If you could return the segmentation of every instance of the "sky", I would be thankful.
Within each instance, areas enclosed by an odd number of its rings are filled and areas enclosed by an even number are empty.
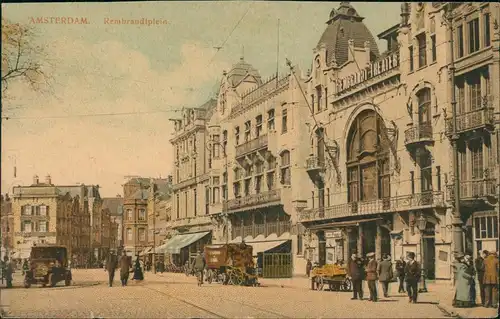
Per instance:
[[[11,117],[1,123],[1,193],[11,192],[13,185],[30,185],[35,174],[42,180],[49,173],[55,185],[84,184],[98,184],[101,188],[101,196],[111,197],[121,193],[125,176],[165,177],[172,172],[173,154],[169,141],[173,128],[169,119],[180,116],[175,110],[201,105],[216,92],[223,70],[229,71],[243,54],[244,59],[258,69],[262,77],[266,78],[275,72],[278,59],[280,72],[286,72],[285,57],[304,70],[310,68],[313,50],[326,26],[330,11],[339,6],[339,2],[272,2],[266,1],[142,2],[110,3],[40,3],[2,4],[2,16],[14,22],[28,24],[35,29],[37,42],[44,46],[52,77],[51,93],[30,91],[23,83],[13,83],[9,87],[10,100],[2,100],[2,117]],[[353,2],[354,6],[374,36],[399,22],[400,4],[388,2]],[[166,19],[166,24],[146,26],[106,24],[107,19],[142,19]],[[41,17],[63,17],[86,18],[89,24],[48,24],[32,23]],[[279,60],[277,53],[279,18]],[[382,52],[384,43],[379,41],[379,47]],[[125,112],[127,115],[108,115]],[[18,174],[14,178],[14,166]]]

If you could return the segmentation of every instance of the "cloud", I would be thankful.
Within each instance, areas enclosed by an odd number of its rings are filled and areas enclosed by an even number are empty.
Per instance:
[[[204,102],[210,92],[198,89],[212,87],[224,68],[229,70],[230,64],[216,59],[209,65],[215,51],[196,42],[188,42],[179,47],[180,62],[161,70],[152,69],[149,58],[138,49],[132,49],[117,41],[107,41],[93,44],[77,39],[60,38],[51,44],[51,54],[57,57],[57,70],[54,96],[43,96],[28,91],[20,84],[12,86],[12,93],[18,97],[12,105],[6,107],[11,116],[36,118],[66,115],[124,113],[129,112],[152,112],[148,114],[121,116],[74,117],[63,119],[53,119],[9,120],[2,125],[3,149],[15,155],[19,178],[28,184],[34,174],[43,175],[50,173],[57,184],[81,182],[101,184],[104,194],[112,196],[121,191],[120,183],[124,175],[132,174],[157,176],[170,174],[172,155],[169,139],[172,128],[168,118],[176,115],[169,113],[152,113],[161,110],[177,109],[183,106],[196,106]],[[2,156],[2,170],[9,169],[13,166],[13,157]],[[9,180],[2,180],[3,187],[11,186]],[[7,171],[3,178],[9,178],[11,173]]]

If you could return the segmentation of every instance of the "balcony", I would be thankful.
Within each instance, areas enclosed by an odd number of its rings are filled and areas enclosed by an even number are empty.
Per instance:
[[[485,130],[489,131],[493,130],[494,126],[494,109],[490,107],[484,107],[479,109],[475,110],[462,114],[458,114],[456,119],[457,123],[457,133],[462,134],[481,130]],[[452,136],[454,132],[454,121],[453,117],[446,119],[446,123],[445,132],[448,137]]]
[[[314,155],[311,155],[307,158],[306,163],[306,170],[309,175],[310,179],[314,181],[321,179],[321,173],[323,173],[325,169],[325,163],[324,159]]]
[[[382,213],[424,209],[434,207],[444,207],[444,194],[440,191],[430,191],[428,192],[404,195],[400,196],[366,201],[352,202],[321,208],[307,209],[299,213],[299,222],[307,222],[321,220],[332,219],[357,215],[374,215]]]
[[[478,201],[484,201],[489,202],[489,199],[497,196],[497,183],[496,179],[480,179],[476,180],[460,181],[460,197],[461,205],[468,207],[473,207],[478,205]],[[455,194],[454,183],[452,183],[448,185],[447,184],[448,198],[451,202],[455,200]]]
[[[237,146],[236,147],[236,157],[241,157],[245,155],[253,152],[267,147],[268,143],[268,139],[267,134],[264,134],[254,139]]]
[[[272,234],[276,234],[278,237],[287,232],[290,232],[291,228],[290,221],[281,221],[277,222],[276,221],[272,222],[267,222],[263,224],[257,224],[241,226],[232,226],[232,240],[238,237],[245,238],[249,236],[255,238],[260,235],[267,237]]]
[[[406,147],[411,148],[421,145],[425,145],[434,143],[432,124],[424,123],[426,124],[420,124],[411,127],[405,131],[405,143]]]
[[[274,190],[270,191],[251,195],[230,200],[223,203],[223,211],[227,212],[232,210],[249,207],[266,204],[277,204],[281,203],[281,194],[280,190]]]

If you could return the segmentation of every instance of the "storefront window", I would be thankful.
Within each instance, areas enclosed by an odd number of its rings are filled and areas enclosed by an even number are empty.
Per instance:
[[[498,220],[497,216],[485,216],[481,217],[475,217],[475,235],[476,239],[498,239]]]

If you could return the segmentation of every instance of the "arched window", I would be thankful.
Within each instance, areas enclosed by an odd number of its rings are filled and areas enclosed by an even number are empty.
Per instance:
[[[431,90],[428,88],[424,88],[419,91],[416,94],[418,102],[418,123],[421,125],[431,125]]]
[[[390,197],[390,175],[389,158],[390,152],[389,143],[386,139],[384,134],[385,126],[382,118],[374,110],[366,110],[359,114],[354,121],[349,132],[347,144],[347,159],[348,195],[348,201],[351,202]]]
[[[228,134],[227,130],[224,130],[223,133],[222,143],[223,145],[223,155],[226,156],[227,152],[226,154],[227,142]]]

